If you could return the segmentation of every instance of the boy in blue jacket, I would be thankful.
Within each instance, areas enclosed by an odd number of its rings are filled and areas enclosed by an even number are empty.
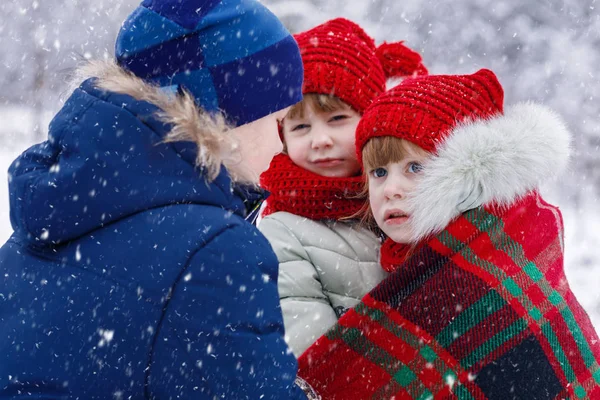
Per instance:
[[[277,291],[277,259],[265,237],[246,219],[264,196],[254,183],[281,147],[276,124],[300,98],[303,72],[297,45],[280,21],[256,0],[146,0],[126,19],[116,43],[116,63],[93,63],[82,72],[89,77],[72,94],[50,125],[48,140],[27,150],[12,164],[9,173],[11,220],[15,232],[0,252],[0,399],[38,398],[51,399],[298,399],[307,398],[296,379],[297,362],[285,344]]]

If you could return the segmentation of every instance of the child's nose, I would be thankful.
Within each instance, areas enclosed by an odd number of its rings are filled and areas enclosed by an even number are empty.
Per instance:
[[[385,181],[384,192],[383,190],[384,196],[388,199],[392,199],[396,198],[401,199],[405,196],[405,191],[402,184],[399,180],[391,176]]]
[[[327,134],[327,132],[321,129],[313,129],[312,134],[312,148],[315,149],[331,146],[332,146],[333,143],[330,135]]]

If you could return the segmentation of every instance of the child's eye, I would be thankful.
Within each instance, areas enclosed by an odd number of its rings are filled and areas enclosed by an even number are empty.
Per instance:
[[[412,173],[416,173],[415,174],[420,172],[423,170],[423,166],[420,164],[416,162],[410,162],[408,166],[408,172]]]
[[[384,177],[387,175],[387,170],[384,168],[380,168],[382,167],[374,169],[371,171],[371,175],[375,178],[379,178]]]
[[[309,128],[311,126],[308,124],[299,124],[292,127],[291,131],[297,131]]]
[[[330,122],[340,121],[348,118],[348,116],[346,115],[335,115],[329,119],[329,123]]]

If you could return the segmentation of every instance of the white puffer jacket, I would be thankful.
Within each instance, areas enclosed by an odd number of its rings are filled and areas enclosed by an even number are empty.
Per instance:
[[[277,212],[264,218],[259,225],[259,229],[269,240],[279,260],[280,265],[278,285],[286,332],[286,339],[294,354],[298,357],[333,325],[346,310],[353,307],[387,275],[378,262],[380,242],[375,234],[353,222],[344,222],[325,220],[316,221],[286,212]]]

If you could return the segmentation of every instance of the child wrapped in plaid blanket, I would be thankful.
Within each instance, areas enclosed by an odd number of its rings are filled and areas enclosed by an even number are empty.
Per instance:
[[[420,77],[407,80],[385,94],[366,111],[357,130],[357,150],[368,179],[370,216],[388,238],[381,249],[381,265],[392,273],[299,358],[300,374],[325,399],[600,399],[600,351],[598,337],[588,317],[569,288],[563,269],[563,221],[559,210],[542,199],[537,189],[540,182],[565,170],[569,158],[570,136],[562,120],[546,107],[525,103],[503,110],[503,89],[492,71],[482,69],[473,75]]]

